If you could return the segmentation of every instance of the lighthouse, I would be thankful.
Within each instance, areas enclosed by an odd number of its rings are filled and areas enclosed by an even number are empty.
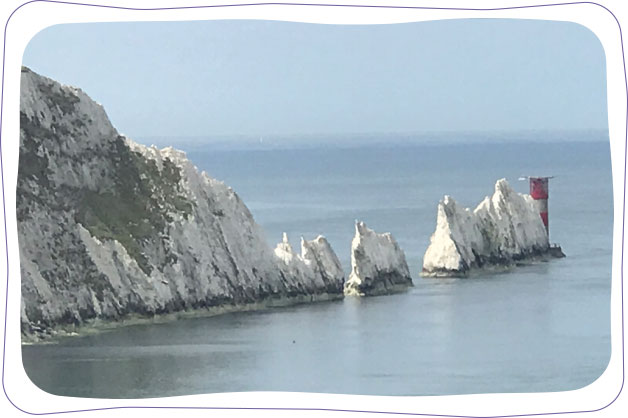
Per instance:
[[[549,187],[549,179],[554,177],[529,177],[530,195],[534,200],[537,208],[544,224],[549,238],[549,226],[548,209]]]
[[[520,178],[520,180],[529,179],[529,185],[530,195],[532,198],[545,227],[549,242],[549,221],[548,210],[549,188],[549,180],[554,176],[536,177],[529,176]],[[559,244],[550,244],[549,253],[556,257],[563,257],[565,256]]]

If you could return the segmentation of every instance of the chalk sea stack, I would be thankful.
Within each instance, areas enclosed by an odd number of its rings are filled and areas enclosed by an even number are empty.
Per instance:
[[[101,106],[79,89],[62,85],[23,67],[21,75],[20,128],[20,151],[17,190],[17,219],[21,266],[21,327],[24,338],[41,337],[96,321],[116,321],[130,316],[151,318],[156,315],[192,310],[221,309],[234,310],[268,302],[286,303],[341,298],[343,278],[332,250],[324,239],[303,242],[302,273],[296,274],[266,243],[261,230],[236,192],[223,183],[198,170],[183,153],[172,148],[159,149],[138,144],[117,132]]]
[[[390,233],[379,234],[367,227],[364,222],[355,222],[355,233],[351,247],[351,273],[344,287],[344,295],[359,296],[379,295],[392,293],[404,290],[413,284],[404,253]]]
[[[311,287],[311,291],[318,289],[326,289],[330,293],[334,294],[343,292],[344,273],[342,267],[338,258],[329,244],[325,237],[320,235],[316,238],[312,240],[305,240],[302,236],[301,241],[301,254],[295,254],[288,240],[287,234],[283,234],[282,242],[278,244],[274,251],[276,256],[282,261],[280,268],[285,276],[297,278],[299,282]]]
[[[484,199],[474,210],[461,207],[450,196],[445,196],[438,206],[436,227],[424,256],[422,275],[436,277],[464,276],[474,269],[495,266],[510,266],[519,261],[542,258],[558,257],[565,256],[561,251],[550,245],[546,229],[535,205],[531,197],[514,191],[504,178],[496,182],[493,195]]]

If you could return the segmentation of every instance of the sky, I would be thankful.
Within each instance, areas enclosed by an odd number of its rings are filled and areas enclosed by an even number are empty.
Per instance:
[[[24,52],[23,63],[38,73],[81,89],[104,106],[116,129],[131,137],[178,137],[298,135],[330,135],[392,133],[607,129],[605,50],[590,30],[574,23],[549,21],[468,19],[380,25],[332,25],[250,20],[218,21],[61,24],[43,30],[32,39]]]

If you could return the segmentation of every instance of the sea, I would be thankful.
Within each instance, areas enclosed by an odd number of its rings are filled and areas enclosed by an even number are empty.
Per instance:
[[[43,390],[56,395],[108,398],[138,398],[241,391],[277,391],[377,395],[435,395],[564,391],[583,388],[602,375],[610,359],[610,305],[613,220],[613,196],[609,139],[607,132],[535,132],[348,137],[256,138],[249,141],[180,141],[174,145],[184,150],[197,167],[231,186],[246,203],[273,248],[285,231],[296,250],[301,236],[309,240],[322,233],[328,239],[348,274],[350,267],[350,245],[357,219],[376,231],[392,233],[405,253],[415,285],[406,292],[386,296],[355,298],[155,324],[130,325],[99,333],[61,339],[52,344],[23,345],[23,364],[30,379]],[[500,272],[478,272],[466,278],[440,279],[420,277],[422,258],[435,228],[438,202],[447,194],[466,207],[474,207],[486,196],[492,194],[496,180],[506,178],[514,189],[525,194],[530,188],[522,176],[551,176],[549,205],[550,241],[561,245],[567,258],[529,264]],[[169,145],[170,138],[159,138],[157,145]]]

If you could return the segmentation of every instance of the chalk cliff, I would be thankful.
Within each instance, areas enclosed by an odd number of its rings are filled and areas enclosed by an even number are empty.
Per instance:
[[[302,302],[342,297],[343,275],[335,254],[323,237],[304,242],[296,268],[274,254],[246,206],[231,188],[199,171],[182,152],[171,148],[159,149],[138,144],[119,134],[110,122],[103,108],[79,89],[62,85],[23,67],[21,82],[20,124],[20,152],[17,191],[17,216],[21,263],[21,325],[24,336],[47,335],[57,329],[70,328],[97,320],[114,321],[131,316],[151,317],[158,314],[219,307],[236,308],[266,301]]]
[[[411,277],[404,253],[390,233],[379,234],[367,227],[364,222],[356,222],[354,235],[351,248],[351,272],[349,278],[345,283],[344,290],[345,295],[365,296],[385,294],[403,290],[412,285]]]
[[[473,211],[460,206],[448,195],[438,204],[437,225],[423,259],[423,274],[429,276],[457,276],[466,275],[470,270],[487,266],[510,265],[519,260],[530,258],[557,255],[551,249],[543,222],[529,195],[516,193],[504,178],[496,182],[494,194],[484,199]]]

